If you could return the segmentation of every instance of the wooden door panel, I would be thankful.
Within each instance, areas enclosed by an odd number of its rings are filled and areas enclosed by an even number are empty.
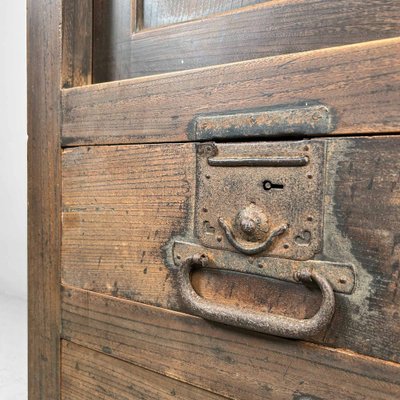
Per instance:
[[[95,83],[118,80],[234,62],[282,54],[293,53],[348,44],[388,38],[400,35],[400,2],[389,0],[366,1],[360,0],[340,0],[328,1],[324,0],[246,1],[206,1],[183,0],[179,2],[168,0],[148,1],[146,6],[149,10],[161,3],[174,6],[175,22],[189,14],[176,4],[197,4],[191,11],[194,15],[210,13],[214,10],[235,8],[240,4],[258,4],[196,21],[155,29],[140,30],[144,22],[140,22],[137,28],[132,20],[131,0],[95,0],[94,5],[94,22],[93,75]],[[155,17],[154,21],[150,18],[150,26],[160,24],[166,16],[162,13],[153,13]],[[138,33],[133,32],[138,28]]]
[[[400,119],[398,111],[400,103],[400,76],[398,66],[400,62],[400,39],[396,38],[360,44],[273,57],[190,71],[88,86],[81,88],[64,89],[62,94],[63,110],[63,145],[188,141],[196,139],[196,117],[208,115],[250,112],[279,107],[319,104],[329,107],[333,120],[325,135],[386,133],[398,132],[400,128]],[[304,136],[310,134],[305,129]],[[267,130],[265,139],[269,138]]]
[[[385,362],[343,351],[335,351],[302,342],[263,336],[208,322],[198,318],[76,289],[64,287],[62,313],[63,337],[78,344],[207,390],[238,400],[265,400],[308,399],[331,400],[333,393],[336,398],[346,400],[397,400],[400,392],[399,365],[389,362]]]
[[[63,282],[68,285],[114,296],[176,310],[182,310],[173,272],[169,267],[168,246],[172,238],[193,231],[195,184],[195,151],[193,143],[172,145],[100,146],[65,149],[63,155],[63,235],[62,256]],[[351,295],[336,294],[337,310],[329,329],[322,334],[313,338],[314,341],[393,361],[400,361],[399,298],[397,293],[398,275],[398,252],[397,233],[400,228],[398,197],[399,162],[398,157],[399,137],[386,138],[327,139],[327,155],[325,191],[324,246],[319,258],[355,265],[356,287]],[[311,292],[300,285],[228,273],[205,273],[196,274],[193,280],[199,293],[216,303],[238,304],[253,309],[302,318],[312,316],[319,306],[319,294]]]
[[[177,400],[221,400],[226,398],[215,394],[153,372],[109,356],[105,353],[100,353],[64,340],[61,345],[62,363],[62,372],[61,376],[62,384],[62,400],[86,400],[98,399],[103,400],[114,399]]]
[[[180,23],[206,17],[210,15],[224,12],[264,2],[266,0],[232,0],[228,1],[224,0],[205,1],[191,0],[134,0],[131,6],[136,7],[137,13],[143,17],[139,29],[157,28],[162,26]],[[129,7],[129,2],[125,2],[125,7]]]

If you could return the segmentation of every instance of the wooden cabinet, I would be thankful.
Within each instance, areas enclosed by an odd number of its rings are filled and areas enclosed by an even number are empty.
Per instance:
[[[225,1],[37,0],[28,2],[29,48],[29,171],[30,399],[290,399],[294,400],[367,399],[398,399],[400,395],[400,246],[400,3],[392,0],[373,1]]]

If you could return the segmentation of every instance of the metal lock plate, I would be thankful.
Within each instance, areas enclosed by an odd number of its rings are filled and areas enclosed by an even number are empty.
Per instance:
[[[197,145],[197,184],[195,222],[195,234],[204,247],[240,252],[248,255],[273,256],[298,260],[309,260],[322,249],[323,203],[324,142],[316,141],[298,141],[300,142],[238,143],[221,144],[207,143]]]

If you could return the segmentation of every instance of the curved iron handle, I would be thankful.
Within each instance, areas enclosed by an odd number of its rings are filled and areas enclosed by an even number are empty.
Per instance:
[[[186,260],[181,266],[177,275],[178,287],[182,300],[188,311],[195,315],[217,322],[241,328],[253,330],[263,333],[290,338],[301,339],[308,338],[318,333],[328,325],[333,316],[335,308],[335,297],[331,286],[325,278],[316,272],[305,269],[296,274],[296,279],[302,282],[315,281],[319,287],[322,293],[323,299],[319,310],[312,318],[300,320],[294,318],[268,314],[257,312],[251,312],[235,308],[231,306],[214,304],[199,296],[192,287],[190,276],[193,267],[207,267],[209,261],[207,256],[203,255],[195,255]]]
[[[254,255],[259,253],[267,249],[272,243],[276,237],[282,234],[286,231],[288,227],[287,225],[283,225],[273,231],[269,237],[262,243],[256,245],[252,247],[248,247],[243,245],[237,241],[229,225],[225,222],[223,218],[219,218],[218,221],[225,234],[227,239],[232,246],[239,251],[247,255]]]

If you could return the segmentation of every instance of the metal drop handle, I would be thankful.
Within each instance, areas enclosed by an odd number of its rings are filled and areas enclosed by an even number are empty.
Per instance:
[[[194,267],[207,267],[209,261],[207,256],[203,255],[194,255],[186,260],[180,267],[177,276],[178,287],[182,300],[188,311],[195,315],[217,322],[237,327],[256,331],[267,334],[289,338],[304,339],[311,337],[323,330],[330,322],[333,316],[335,309],[335,300],[334,293],[330,284],[323,276],[314,271],[306,269],[299,271],[296,275],[296,279],[302,282],[307,282],[314,281],[319,287],[322,293],[322,302],[319,310],[314,316],[308,319],[299,319],[266,313],[245,311],[231,306],[215,304],[199,296],[192,287],[190,276],[191,272]]]

